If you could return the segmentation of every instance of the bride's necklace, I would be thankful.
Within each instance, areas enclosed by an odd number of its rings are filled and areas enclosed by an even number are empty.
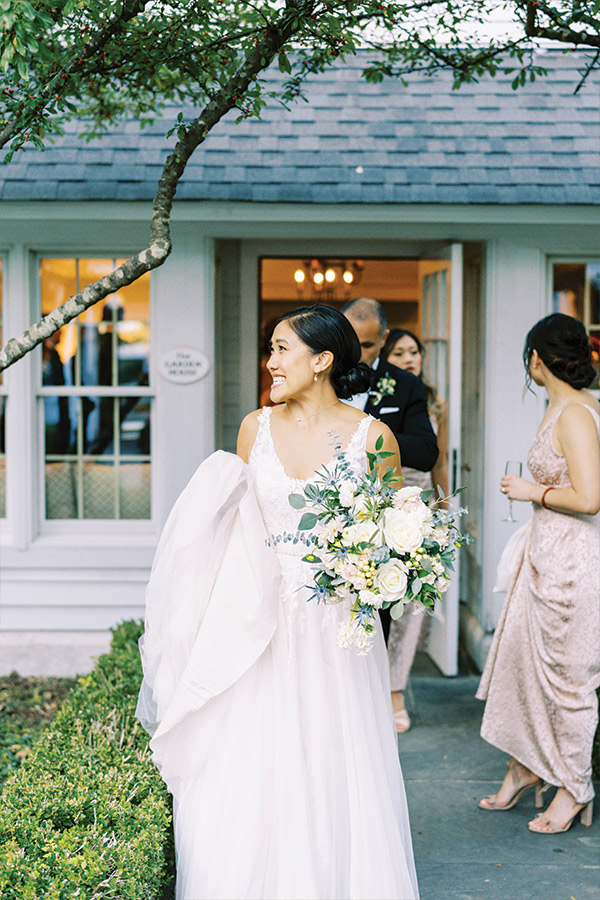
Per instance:
[[[296,422],[300,423],[304,422],[325,411],[326,411],[334,406],[338,403],[337,397],[335,402],[330,405],[311,414],[303,418],[299,418],[293,415],[290,410],[286,402],[285,409],[289,414]]]

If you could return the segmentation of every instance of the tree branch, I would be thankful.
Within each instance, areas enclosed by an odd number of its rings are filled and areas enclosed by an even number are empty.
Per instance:
[[[265,35],[248,55],[235,74],[207,105],[199,116],[186,129],[186,133],[166,160],[154,200],[149,244],[145,249],[93,284],[89,285],[48,314],[17,338],[11,339],[0,352],[0,371],[9,367],[63,326],[110,294],[133,282],[143,274],[163,264],[171,252],[170,220],[173,201],[179,181],[193,152],[205,139],[208,133],[220,119],[236,105],[258,73],[268,67],[281,48],[299,28],[298,17],[287,9],[281,16],[278,24],[265,27]]]
[[[81,71],[81,60],[93,59],[114,35],[128,22],[141,12],[150,0],[124,0],[122,12],[92,37],[82,50],[66,65],[60,69],[54,77],[37,92],[38,102],[30,110],[29,120],[34,121],[37,112],[43,109],[48,100],[53,96],[60,96],[65,93],[67,78],[63,77]],[[26,126],[25,122],[11,121],[0,132],[0,149],[18,132],[23,131]]]

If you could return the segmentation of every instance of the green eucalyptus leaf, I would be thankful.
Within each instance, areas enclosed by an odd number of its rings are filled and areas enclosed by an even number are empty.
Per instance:
[[[318,520],[318,516],[314,513],[310,512],[306,512],[302,517],[298,525],[298,530],[311,530],[316,524]]]
[[[288,498],[290,504],[293,508],[298,509],[304,508],[306,506],[306,502],[305,497],[300,494],[290,494]]]

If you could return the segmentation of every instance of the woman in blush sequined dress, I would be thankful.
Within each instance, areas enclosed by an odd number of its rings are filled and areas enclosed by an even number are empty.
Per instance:
[[[142,653],[145,677],[137,713],[153,735],[149,747],[173,796],[178,900],[416,900],[418,893],[407,808],[391,709],[387,655],[381,628],[376,631],[373,649],[364,656],[338,645],[339,628],[348,611],[343,604],[327,605],[310,602],[312,570],[302,559],[307,553],[306,532],[298,529],[302,511],[291,506],[289,495],[305,488],[318,470],[342,452],[352,472],[365,473],[368,456],[381,435],[391,465],[399,471],[398,443],[387,426],[339,400],[369,388],[370,373],[360,362],[360,343],[346,318],[332,308],[317,306],[294,310],[275,325],[267,367],[272,379],[271,400],[277,405],[248,414],[240,427],[237,456],[219,451],[203,463],[178,501],[162,536],[147,593],[147,618]]]
[[[548,392],[548,407],[531,448],[527,462],[534,481],[505,475],[500,487],[510,500],[533,502],[533,517],[521,559],[512,579],[477,694],[486,704],[481,731],[484,739],[511,755],[505,780],[497,793],[480,801],[480,808],[493,811],[511,809],[526,790],[536,788],[536,805],[541,808],[544,785],[558,788],[548,808],[529,822],[529,830],[543,835],[567,831],[578,814],[583,825],[591,825],[594,792],[591,776],[591,753],[598,717],[596,689],[600,683],[600,493],[600,406],[586,389],[595,377],[587,334],[580,320],[558,313],[542,319],[528,333],[523,358],[530,378]]]

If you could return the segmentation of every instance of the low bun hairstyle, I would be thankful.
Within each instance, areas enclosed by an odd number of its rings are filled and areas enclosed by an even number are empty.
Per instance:
[[[527,335],[523,353],[523,359],[530,384],[529,365],[533,350],[536,350],[539,356],[552,374],[575,389],[586,389],[594,380],[596,372],[592,365],[591,347],[588,335],[582,322],[577,318],[561,313],[554,313],[542,319],[533,326]]]
[[[328,350],[334,355],[334,361],[329,377],[338,399],[346,399],[369,390],[371,383],[371,371],[368,366],[361,362],[361,349],[358,337],[346,317],[335,309],[325,305],[315,305],[295,309],[281,317],[277,322],[285,321],[314,355]]]

